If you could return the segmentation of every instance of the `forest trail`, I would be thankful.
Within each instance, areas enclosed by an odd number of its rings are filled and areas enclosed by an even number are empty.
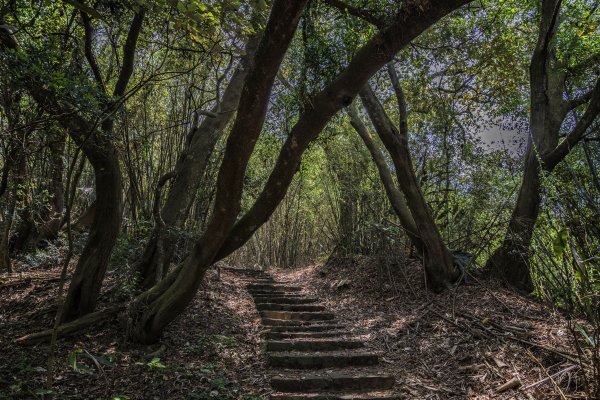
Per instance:
[[[277,281],[269,274],[262,271],[243,269],[230,269],[231,272],[244,276],[247,290],[251,295],[260,314],[265,331],[264,335],[267,364],[271,369],[271,385],[274,391],[270,398],[280,400],[323,399],[378,399],[383,400],[400,398],[391,390],[395,383],[394,376],[381,371],[378,353],[366,351],[364,342],[354,339],[345,327],[336,322],[334,313],[328,312],[316,297],[310,297],[302,287],[289,285],[285,282]]]

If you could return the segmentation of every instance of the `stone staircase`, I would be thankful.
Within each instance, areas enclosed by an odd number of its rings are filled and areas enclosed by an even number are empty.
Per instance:
[[[228,270],[242,276],[247,283],[246,289],[253,296],[256,307],[260,314],[265,328],[265,347],[267,363],[271,370],[272,400],[389,400],[401,398],[391,390],[395,382],[394,377],[381,372],[378,355],[365,349],[364,343],[351,337],[346,328],[335,321],[335,316],[319,303],[319,299],[306,295],[301,287],[292,286],[285,282],[276,282],[271,275],[263,271],[232,268]]]

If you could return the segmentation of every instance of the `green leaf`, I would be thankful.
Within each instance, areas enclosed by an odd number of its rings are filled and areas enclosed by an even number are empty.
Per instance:
[[[577,324],[575,328],[578,331],[582,334],[590,346],[594,347],[596,344],[595,340],[587,331],[584,327],[578,324]]]
[[[554,237],[553,244],[552,244],[554,256],[558,258],[561,257],[567,247],[568,229],[564,228],[557,233],[555,239]]]
[[[75,349],[69,354],[68,359],[68,364],[73,370],[77,371],[77,355],[83,351],[82,349]]]
[[[152,358],[149,362],[145,363],[143,362],[139,362],[135,363],[138,365],[145,365],[151,368],[163,369],[167,366],[160,362],[160,358],[156,357],[154,358]]]

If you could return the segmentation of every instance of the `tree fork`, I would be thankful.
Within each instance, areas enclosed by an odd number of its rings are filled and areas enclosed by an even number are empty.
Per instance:
[[[399,131],[393,124],[368,83],[360,91],[361,99],[377,133],[392,158],[396,171],[397,179],[418,229],[424,248],[424,264],[428,285],[435,292],[443,291],[459,277],[459,271],[455,268],[453,257],[443,241],[415,174],[408,144],[406,113],[403,94],[397,95],[401,114],[401,122]]]

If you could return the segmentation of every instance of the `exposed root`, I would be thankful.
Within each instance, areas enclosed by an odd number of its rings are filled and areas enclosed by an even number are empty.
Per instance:
[[[73,321],[63,324],[58,327],[58,336],[61,337],[75,334],[87,328],[115,317],[126,308],[126,304],[119,304],[100,311],[91,313]],[[51,339],[53,329],[48,329],[43,331],[29,334],[16,339],[15,342],[23,344],[43,342]]]

